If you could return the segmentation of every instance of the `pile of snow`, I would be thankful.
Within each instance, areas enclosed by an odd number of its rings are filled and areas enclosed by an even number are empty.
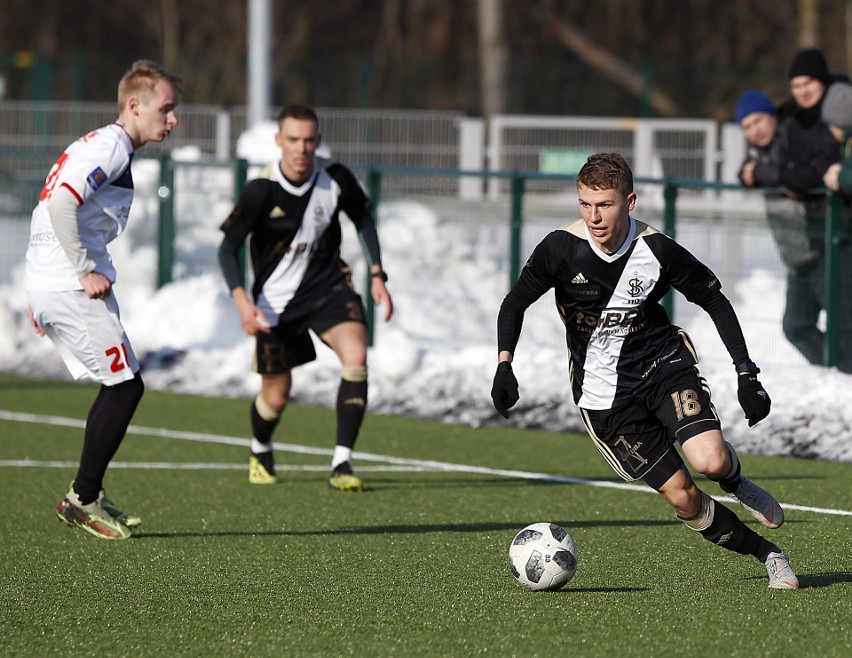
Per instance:
[[[489,389],[496,364],[496,315],[508,281],[504,231],[441,218],[429,208],[411,199],[382,203],[380,215],[383,254],[397,313],[386,325],[377,309],[376,344],[369,354],[370,412],[413,415],[479,427],[506,423],[492,408]],[[151,388],[218,396],[251,397],[259,388],[258,376],[250,372],[254,342],[243,333],[216,264],[215,252],[222,234],[216,229],[230,209],[230,196],[196,209],[198,220],[185,220],[191,210],[178,208],[182,223],[177,240],[178,262],[195,264],[177,267],[178,280],[158,290],[154,290],[156,253],[152,238],[156,220],[156,195],[157,175],[141,161],[133,166],[137,189],[142,191],[134,207],[128,231],[111,245],[120,278],[115,288],[127,333],[143,362],[146,385]],[[735,375],[709,318],[700,311],[681,322],[704,351],[704,367],[727,438],[744,452],[808,457],[852,463],[852,377],[831,370],[804,365],[783,369],[765,368],[761,379],[773,398],[773,412],[763,423],[749,429],[737,402]],[[585,431],[571,399],[559,319],[548,295],[530,309],[515,363],[521,398],[508,423],[557,431]],[[28,325],[20,262],[2,288],[0,307],[0,371],[39,377],[68,378],[67,373],[50,341],[38,338]],[[318,360],[294,371],[294,403],[333,406],[339,377],[339,365],[333,353],[317,341]],[[751,304],[764,303],[776,310],[783,305],[783,278],[758,268],[741,284],[751,296]],[[365,268],[353,230],[345,229],[345,258],[353,267],[355,281],[364,281]],[[743,326],[748,337],[766,331]],[[760,339],[782,340],[779,320],[775,336]]]

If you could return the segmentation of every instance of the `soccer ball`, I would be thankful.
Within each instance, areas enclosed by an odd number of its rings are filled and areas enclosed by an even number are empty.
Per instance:
[[[550,591],[559,589],[566,585],[574,575],[578,565],[579,557],[576,545],[570,534],[556,523],[539,522],[528,525],[515,536],[509,548],[509,567],[516,581],[527,588],[538,591]]]

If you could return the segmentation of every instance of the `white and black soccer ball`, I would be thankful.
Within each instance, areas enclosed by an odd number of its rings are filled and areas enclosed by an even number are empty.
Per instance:
[[[579,556],[575,541],[565,529],[555,523],[540,522],[527,525],[514,538],[509,549],[509,566],[513,576],[518,583],[530,589],[540,591],[556,590],[562,588],[572,579],[578,566]]]

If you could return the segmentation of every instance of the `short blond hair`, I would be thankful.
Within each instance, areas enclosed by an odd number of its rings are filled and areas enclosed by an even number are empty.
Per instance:
[[[182,92],[182,78],[168,71],[154,61],[142,59],[135,61],[121,79],[118,86],[118,104],[120,113],[131,96],[135,95],[145,95],[151,92],[156,84],[162,80],[167,81],[178,95]]]

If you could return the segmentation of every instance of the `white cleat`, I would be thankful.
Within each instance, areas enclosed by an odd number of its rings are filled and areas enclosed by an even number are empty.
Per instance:
[[[769,554],[765,563],[769,578],[768,588],[772,589],[798,589],[799,583],[797,578],[790,564],[789,559],[783,552],[774,552]]]
[[[757,520],[766,527],[773,529],[780,527],[784,522],[784,513],[782,508],[775,498],[765,490],[744,477],[741,477],[738,489],[730,496],[736,501]]]

